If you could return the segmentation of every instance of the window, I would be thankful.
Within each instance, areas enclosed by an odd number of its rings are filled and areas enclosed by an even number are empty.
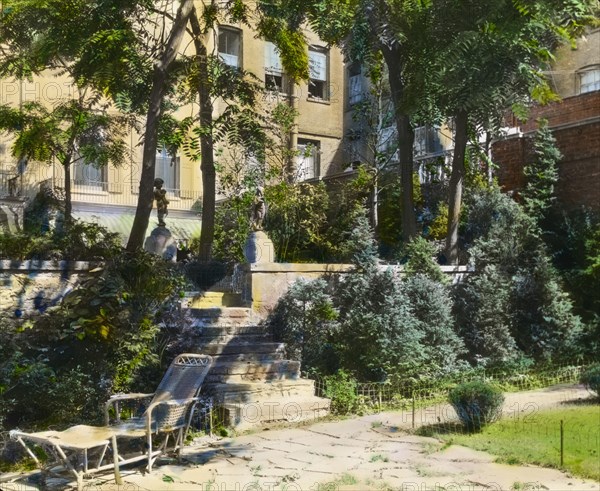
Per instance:
[[[225,64],[234,67],[241,67],[241,33],[237,30],[226,28],[219,28],[218,45],[219,56]]]
[[[179,192],[179,177],[180,157],[171,155],[164,146],[160,151],[157,151],[155,169],[155,178],[161,178],[164,182],[163,188],[169,193],[177,195]]]
[[[309,98],[325,100],[329,99],[328,90],[328,54],[327,50],[318,48],[309,48],[309,79],[308,90]]]
[[[596,65],[582,69],[579,73],[579,93],[582,94],[598,90],[600,90],[600,66]]]
[[[265,59],[265,87],[270,90],[281,92],[285,92],[284,84],[283,69],[279,52],[275,45],[268,41],[265,45],[264,57]]]
[[[433,126],[422,126],[415,129],[414,148],[415,157],[420,157],[428,155],[437,154],[444,151],[440,136],[440,128]]]
[[[73,181],[76,186],[90,187],[96,189],[105,189],[107,186],[107,167],[97,167],[90,163],[84,163],[84,161],[76,156],[77,159],[73,166]]]
[[[299,137],[297,146],[298,152],[296,163],[298,179],[302,181],[303,180],[313,179],[319,176],[320,152],[320,141],[301,139]]]
[[[361,68],[359,63],[353,63],[348,70],[348,82],[349,80],[348,90],[349,104],[353,105],[360,102],[363,98],[362,78],[361,73]]]

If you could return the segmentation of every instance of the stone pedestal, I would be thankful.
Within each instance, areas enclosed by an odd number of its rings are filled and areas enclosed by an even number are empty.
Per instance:
[[[165,227],[160,226],[151,231],[151,235],[147,237],[144,245],[144,249],[149,252],[161,256],[164,260],[175,262],[177,254],[177,248],[176,243],[170,231]]]
[[[244,246],[244,255],[248,263],[271,263],[275,262],[274,246],[272,242],[264,231],[252,231],[250,234]]]

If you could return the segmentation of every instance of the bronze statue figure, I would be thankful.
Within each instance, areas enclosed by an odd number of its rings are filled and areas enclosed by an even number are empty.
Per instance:
[[[265,218],[266,214],[266,205],[264,197],[263,189],[261,187],[257,187],[252,213],[251,222],[252,230],[257,231],[263,230],[263,222]]]
[[[170,203],[166,196],[166,190],[161,187],[164,185],[164,180],[160,178],[156,178],[154,181],[154,198],[156,202],[157,211],[158,219],[158,225],[162,227],[166,226],[164,219],[165,216],[168,215],[167,205]]]

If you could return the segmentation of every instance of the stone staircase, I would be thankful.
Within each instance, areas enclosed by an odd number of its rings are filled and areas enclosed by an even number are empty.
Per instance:
[[[182,305],[190,314],[196,327],[201,330],[200,341],[196,351],[213,356],[213,365],[206,378],[204,391],[212,395],[225,424],[239,431],[260,427],[279,422],[300,422],[328,415],[330,400],[314,396],[314,381],[300,378],[300,362],[284,360],[285,344],[274,342],[271,335],[260,324],[260,320],[250,308],[242,307],[241,298],[234,293],[216,292],[208,292],[201,294],[188,294]]]

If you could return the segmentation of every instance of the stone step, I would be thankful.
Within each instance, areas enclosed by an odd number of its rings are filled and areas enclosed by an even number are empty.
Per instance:
[[[201,332],[201,336],[205,336],[209,338],[221,336],[240,336],[253,335],[272,336],[263,326],[250,325],[246,326],[242,325],[219,326],[215,325],[216,326],[207,325],[209,326],[200,326]]]
[[[277,360],[270,363],[266,363],[260,364],[248,362],[220,363],[213,364],[209,373],[206,379],[206,383],[211,384],[238,384],[246,382],[270,382],[284,380],[297,380],[300,376],[300,362],[285,360]]]
[[[284,353],[285,347],[284,343],[268,342],[248,342],[226,343],[214,343],[212,342],[198,348],[199,352],[210,355],[222,355],[245,354],[269,354]]]
[[[275,353],[248,353],[226,354],[218,354],[212,355],[213,361],[213,366],[211,369],[219,364],[224,364],[224,365],[243,362],[257,364],[267,364],[283,360],[284,354],[282,350]],[[203,351],[199,350],[198,353],[204,353]]]
[[[219,405],[232,404],[261,403],[266,401],[300,397],[310,397],[314,396],[314,381],[305,379],[300,379],[296,380],[283,380],[271,382],[254,382],[211,384],[210,389]]]
[[[218,308],[214,307],[212,308],[190,308],[186,309],[192,319],[192,324],[196,326],[219,327],[235,327],[256,326],[259,320],[254,313],[250,309],[242,307],[230,307]]]
[[[243,303],[241,294],[237,293],[213,291],[208,291],[191,294],[187,292],[186,296],[182,299],[182,307],[187,308],[205,309],[206,308],[226,308],[243,307]]]
[[[302,421],[315,420],[328,414],[330,409],[330,400],[313,396],[306,396],[292,399],[276,399],[254,403],[239,404],[233,403],[227,403],[220,407],[221,413],[226,425],[233,427],[238,431],[242,431],[255,428],[259,426],[266,426],[284,422],[291,423],[298,423]]]
[[[199,346],[202,347],[212,344],[248,344],[252,343],[256,344],[265,343],[273,343],[271,334],[254,334],[232,335],[225,335],[209,336],[202,333]]]

